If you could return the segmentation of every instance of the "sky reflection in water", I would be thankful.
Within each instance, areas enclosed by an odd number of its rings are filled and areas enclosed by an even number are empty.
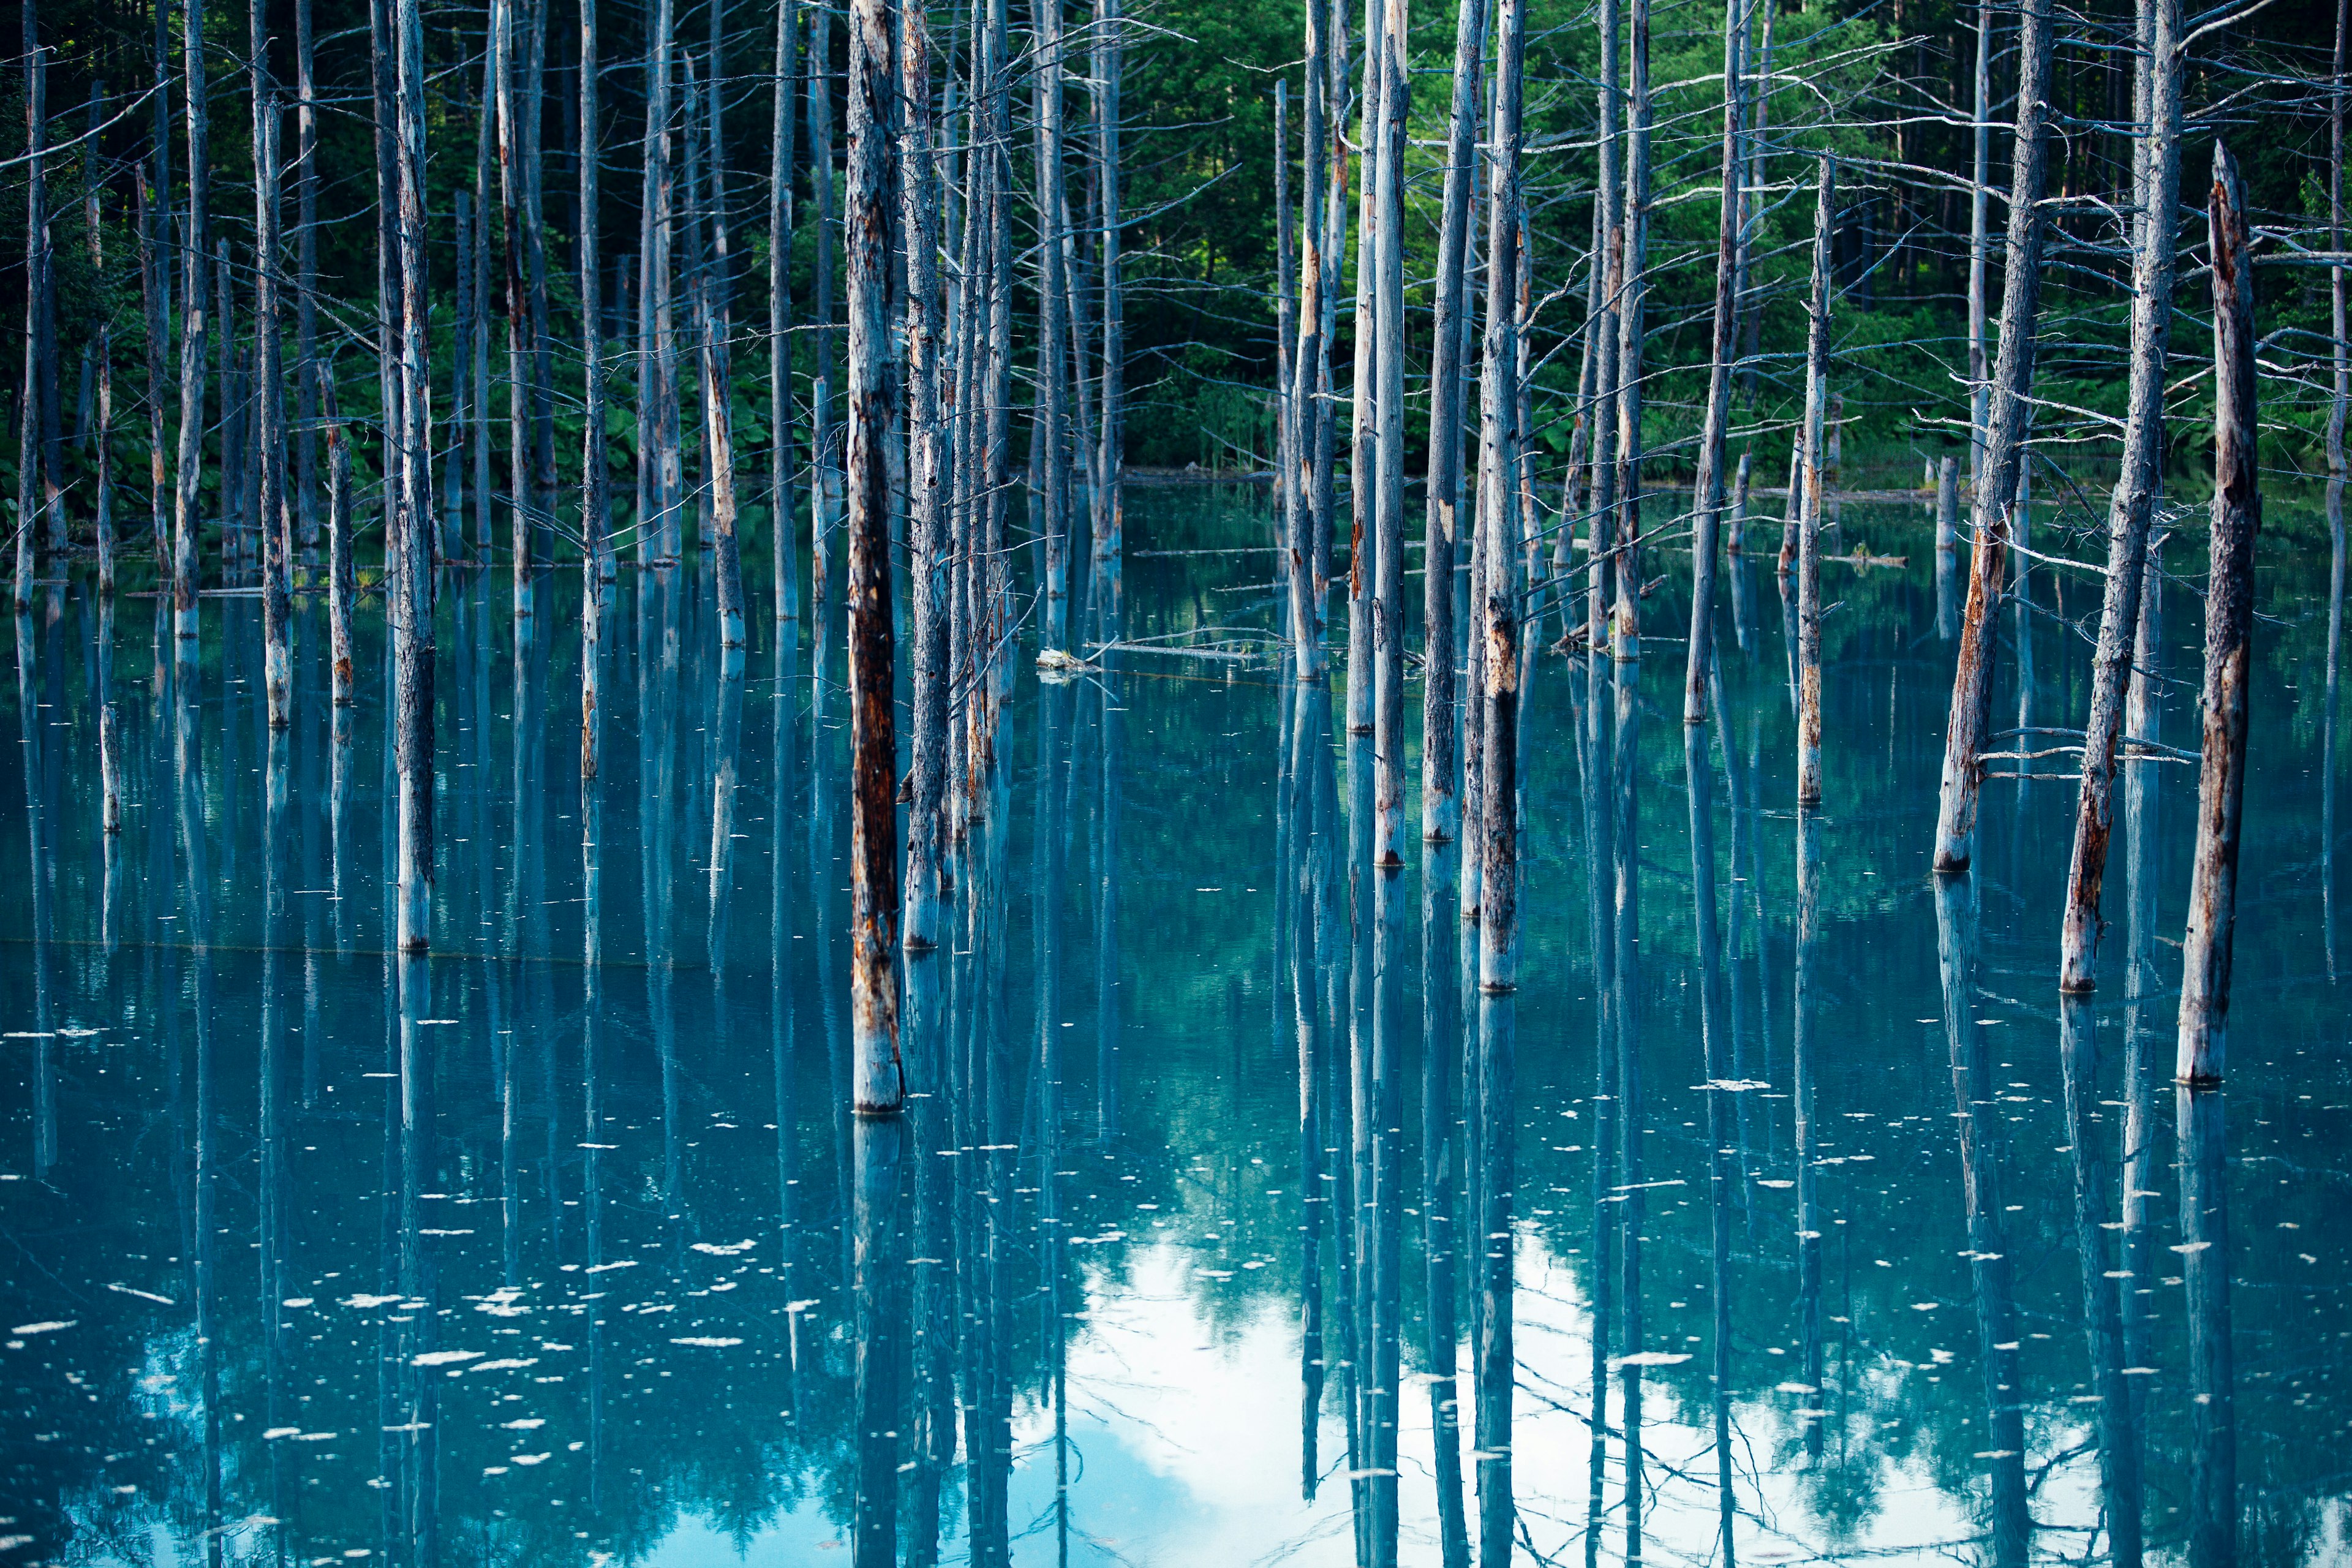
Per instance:
[[[2112,867],[2098,996],[2062,1017],[2052,981],[2073,791],[2065,782],[1990,784],[1978,872],[1939,889],[1925,872],[1950,670],[1924,509],[1848,505],[1832,548],[1910,555],[1903,568],[1828,567],[1825,811],[1797,819],[1782,613],[1767,557],[1733,577],[1715,724],[1683,744],[1678,636],[1622,672],[1543,657],[1528,717],[1527,956],[1515,1001],[1464,987],[1451,854],[1383,886],[1349,873],[1370,744],[1269,669],[1137,656],[1055,687],[1023,670],[961,896],[956,949],[910,967],[906,1125],[856,1128],[846,1115],[846,733],[837,642],[718,679],[708,578],[623,582],[608,631],[601,779],[579,784],[577,580],[554,582],[520,643],[503,580],[453,574],[440,607],[440,858],[430,963],[390,960],[384,683],[330,715],[316,602],[303,600],[297,725],[264,729],[257,603],[208,600],[201,672],[176,688],[156,662],[156,600],[51,591],[15,629],[1,984],[2,1562],[818,1562],[887,1533],[904,1562],[1208,1563],[1471,1561],[1504,1530],[1546,1555],[1747,1561],[2102,1559],[2205,1557],[2221,1541],[2260,1562],[2329,1562],[2352,1549],[2345,1311],[2347,1037],[2322,819],[2325,548],[2285,506],[2266,541],[2229,1087],[2191,1100],[2168,1081],[2194,769],[2139,764]],[[1999,729],[2080,721],[2093,588],[2037,567],[2034,618],[2005,616]],[[1270,619],[1261,557],[1137,555],[1125,582],[1129,635]],[[1263,537],[1262,500],[1219,491],[1139,492],[1138,549],[1183,550]],[[2193,747],[2197,602],[2167,594],[2163,740]],[[122,714],[124,832],[103,842],[96,707]],[[1678,626],[1687,573],[1658,589],[1654,625]],[[381,621],[362,615],[362,670],[381,671]]]

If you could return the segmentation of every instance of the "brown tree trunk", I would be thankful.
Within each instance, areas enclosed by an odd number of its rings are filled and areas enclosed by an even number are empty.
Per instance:
[[[849,580],[849,677],[853,762],[853,1003],[854,1109],[862,1115],[894,1114],[902,1108],[906,1088],[898,1039],[897,968],[899,892],[897,847],[893,612],[888,547],[890,509],[886,454],[891,415],[888,380],[887,266],[891,237],[888,180],[891,34],[888,0],[852,0],[848,79],[848,173],[845,235],[849,308],[846,490]]]
[[[2202,694],[2202,736],[2196,838],[2179,1019],[2176,1079],[2185,1085],[2216,1084],[2224,1075],[2251,669],[2253,548],[2262,516],[2256,445],[2256,379],[2252,275],[2242,185],[2225,144],[2217,143],[2209,206],[2215,322],[2215,460]]]

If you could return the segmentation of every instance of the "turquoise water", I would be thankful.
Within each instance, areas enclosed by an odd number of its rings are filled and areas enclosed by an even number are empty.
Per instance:
[[[1834,548],[1907,560],[1825,568],[1825,806],[1798,818],[1783,613],[1768,554],[1734,572],[1715,722],[1686,736],[1678,716],[1687,566],[1662,554],[1638,666],[1539,658],[1528,715],[1523,987],[1505,1000],[1462,986],[1456,868],[1444,853],[1391,879],[1359,872],[1370,748],[1271,663],[1115,653],[1102,673],[1040,685],[1025,647],[946,952],[908,966],[908,1119],[856,1127],[847,1109],[847,733],[838,638],[779,654],[761,616],[742,679],[721,679],[708,574],[625,574],[608,619],[600,777],[580,782],[577,579],[550,580],[520,635],[506,579],[452,573],[440,598],[438,865],[429,962],[390,959],[388,716],[380,607],[362,607],[359,703],[330,710],[320,600],[299,600],[297,722],[265,728],[257,600],[210,597],[193,679],[159,665],[155,599],[100,606],[79,574],[15,622],[0,847],[0,1562],[792,1563],[1448,1563],[1513,1539],[1526,1563],[2126,1560],[2340,1561],[2352,1550],[2348,1015],[2329,885],[2324,530],[2281,505],[2266,536],[2228,1087],[2191,1100],[2169,1081],[2195,768],[2139,763],[2110,875],[2099,994],[2062,1017],[2053,977],[2074,791],[2062,775],[1989,784],[1977,872],[1941,888],[1926,872],[1950,668],[1924,509],[1848,503]],[[1265,554],[1153,554],[1257,545],[1268,522],[1250,492],[1140,489],[1129,500],[1127,635],[1275,625]],[[2004,610],[1999,728],[2080,723],[2097,584],[2037,565],[2031,614]],[[2194,749],[2201,540],[2168,549],[2162,739]],[[101,833],[98,704],[123,723],[123,831]]]

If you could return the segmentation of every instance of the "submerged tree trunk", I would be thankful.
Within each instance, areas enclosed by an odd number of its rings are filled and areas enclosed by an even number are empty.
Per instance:
[[[733,437],[730,355],[731,310],[727,292],[730,248],[724,209],[719,79],[715,68],[706,97],[703,132],[709,166],[709,217],[711,252],[698,281],[703,306],[702,345],[705,464],[709,476],[715,586],[723,667],[730,675],[740,673],[745,643],[745,605],[740,568]],[[714,17],[714,65],[719,42]]]
[[[2165,447],[2164,397],[2174,285],[2181,106],[2179,0],[2143,0],[2143,9],[2151,13],[2147,126],[2139,156],[2139,247],[2134,279],[2127,421],[2119,475],[2110,500],[2108,556],[2062,937],[2061,991],[2084,994],[2095,987],[2103,879],[2113,822],[2113,785],[2152,515]]]
[[[1456,775],[1454,564],[1462,489],[1465,330],[1472,297],[1468,283],[1472,197],[1477,184],[1479,89],[1486,47],[1486,0],[1461,0],[1458,12],[1434,299],[1430,389],[1430,434],[1424,533],[1423,638],[1425,667],[1422,739],[1422,827],[1424,842],[1449,842],[1460,832],[1462,805]]]
[[[937,184],[932,144],[931,74],[928,19],[920,5],[902,0],[898,18],[901,128],[898,157],[907,275],[904,369],[906,402],[911,595],[913,749],[904,945],[911,952],[940,946],[946,920],[941,905],[950,671],[947,659],[950,563],[941,503],[941,459],[938,387]]]
[[[394,645],[395,750],[398,779],[398,946],[404,952],[421,952],[428,947],[434,858],[435,731],[429,468],[425,420],[429,308],[425,265],[425,49],[419,0],[395,0],[397,216],[396,242],[401,310],[400,356],[394,452],[398,467],[392,512],[400,536],[399,575],[386,584]]]
[[[269,727],[283,730],[290,721],[292,670],[290,578],[291,551],[282,499],[285,437],[282,417],[278,285],[279,256],[279,117],[276,85],[269,71],[267,0],[250,0],[248,38],[255,195],[255,358],[258,521],[262,533],[266,700]]]
[[[1986,352],[1988,226],[1994,0],[1979,0],[1976,22],[1976,49],[1973,77],[1969,251],[1967,280],[1966,323],[1970,413],[1969,492],[1973,515],[1982,500],[1991,395]]]
[[[297,58],[296,164],[297,216],[296,262],[297,325],[295,447],[295,515],[298,544],[307,552],[317,550],[320,533],[317,462],[320,394],[318,347],[318,115],[311,0],[296,0]]]
[[[603,303],[599,168],[601,158],[600,58],[597,0],[581,0],[579,109],[580,130],[578,233],[575,243],[583,356],[582,538],[587,563],[583,584],[586,600],[595,600],[602,584],[614,579],[606,446],[605,333]],[[593,713],[593,684],[583,690],[583,744]],[[583,656],[583,680],[593,683],[593,664]],[[583,602],[583,629],[593,610]],[[583,754],[587,777],[594,772]]]
[[[1739,240],[1744,231],[1740,160],[1742,107],[1741,47],[1746,27],[1744,0],[1728,0],[1725,23],[1724,60],[1725,89],[1720,169],[1719,231],[1707,393],[1694,486],[1693,596],[1685,685],[1685,724],[1703,724],[1706,714],[1708,673],[1713,652],[1712,620],[1723,490],[1722,473],[1729,412],[1731,363],[1736,341]]]
[[[2000,344],[1993,381],[1983,479],[1971,499],[1974,552],[1947,732],[1933,865],[1939,874],[1965,870],[1974,855],[1977,807],[1983,770],[1981,757],[1990,721],[1994,601],[2000,592],[2024,437],[2035,354],[2043,228],[2040,206],[2046,178],[2051,108],[2047,86],[2053,41],[2050,0],[2024,0],[2019,50],[2020,70]]]
[[[1522,0],[1498,0],[1488,226],[1486,308],[1483,352],[1478,531],[1484,560],[1480,634],[1475,656],[1484,661],[1479,867],[1479,977],[1482,992],[1516,990],[1518,924],[1518,710],[1521,669],[1517,561],[1509,535],[1519,451],[1517,335],[1525,21]],[[1496,1513],[1493,1488],[1508,1496],[1510,1470],[1507,1459],[1480,1463],[1481,1563],[1505,1563],[1510,1552],[1508,1534],[1496,1541],[1488,1528]]]
[[[771,409],[770,479],[773,610],[779,637],[796,640],[799,614],[799,577],[793,478],[790,270],[794,205],[793,170],[798,35],[797,0],[780,0],[772,87],[773,94],[769,202],[769,391]]]
[[[2226,145],[2217,143],[2209,206],[2214,304],[2215,467],[2201,704],[2202,731],[2197,829],[2179,1008],[2176,1079],[2187,1086],[2216,1083],[2225,1069],[2237,869],[2247,733],[2252,611],[2252,555],[2262,514],[2256,449],[2256,371],[2252,260],[2242,185]]]
[[[833,325],[835,284],[834,139],[830,64],[832,12],[824,5],[814,5],[811,12],[808,79],[806,92],[815,206],[814,368],[812,384],[811,434],[813,458],[811,580],[812,609],[821,618],[835,601],[838,589],[835,570],[834,510],[840,492],[838,441],[834,421],[834,372]]]
[[[1403,636],[1402,602],[1404,490],[1404,283],[1402,252],[1404,166],[1411,90],[1407,0],[1385,0],[1376,140],[1368,150],[1373,158],[1372,205],[1377,212],[1373,284],[1375,479],[1371,500],[1373,579],[1370,621],[1375,732],[1375,803],[1374,864],[1383,869],[1402,868],[1403,747]]]
[[[1120,279],[1121,232],[1121,73],[1123,69],[1121,0],[1096,0],[1092,70],[1100,239],[1098,261],[1102,299],[1096,488],[1091,530],[1097,602],[1115,616],[1121,595],[1123,554],[1124,350],[1124,296]],[[1308,110],[1309,170],[1316,156],[1311,143],[1318,129],[1312,110]],[[1312,246],[1313,182],[1310,173],[1306,210]],[[1117,636],[1115,626],[1105,626],[1106,640]],[[1307,10],[1314,12],[1316,0],[1307,0]]]
[[[861,1114],[894,1114],[903,1106],[905,1085],[898,1038],[897,962],[899,892],[897,864],[894,660],[888,530],[891,505],[885,453],[890,426],[887,270],[891,234],[887,173],[891,46],[888,0],[853,0],[850,16],[847,195],[845,234],[849,306],[847,458],[848,649],[853,761],[853,955],[854,1109]]]
[[[1044,646],[1059,649],[1067,640],[1069,553],[1067,375],[1069,366],[1062,226],[1065,206],[1061,0],[1033,0],[1038,55],[1035,83],[1038,258],[1036,405],[1044,472],[1031,475],[1031,483],[1043,503],[1044,574],[1040,628]]]
[[[1615,610],[1610,637],[1612,658],[1623,663],[1640,658],[1642,419],[1646,331],[1647,238],[1652,181],[1651,147],[1653,111],[1649,82],[1650,0],[1631,0],[1624,187],[1619,226],[1621,257],[1614,383],[1617,422],[1615,479],[1616,529]]]
[[[1824,425],[1832,304],[1831,274],[1835,211],[1835,160],[1826,155],[1820,160],[1809,320],[1807,382],[1802,423],[1802,488],[1798,531],[1797,573],[1798,753],[1797,801],[1801,807],[1819,805],[1822,795],[1822,768],[1820,543],[1824,478]]]
[[[320,384],[329,462],[328,513],[330,664],[333,706],[349,708],[354,700],[354,670],[351,616],[356,594],[356,565],[353,558],[352,520],[353,477],[349,440],[341,420],[335,379],[331,363],[321,372]]]
[[[197,655],[197,558],[203,441],[205,425],[206,329],[205,261],[207,253],[205,185],[209,162],[203,0],[188,0],[184,9],[183,39],[189,174],[188,200],[181,241],[184,268],[179,431],[177,440],[171,585],[177,662],[193,664]],[[168,189],[159,195],[168,202]]]
[[[26,104],[26,305],[24,374],[19,392],[18,505],[15,558],[14,607],[20,616],[30,611],[36,568],[36,519],[43,501],[44,447],[40,416],[50,369],[40,352],[47,320],[46,260],[49,239],[43,149],[46,142],[46,56],[39,40],[36,0],[23,0],[23,23],[27,79]]]

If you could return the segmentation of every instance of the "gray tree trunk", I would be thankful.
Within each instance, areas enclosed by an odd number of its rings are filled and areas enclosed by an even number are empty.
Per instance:
[[[2210,208],[2214,307],[2215,462],[2201,704],[2202,730],[2197,826],[2179,1018],[2176,1079],[2184,1085],[2217,1084],[2225,1069],[2237,869],[2248,724],[2254,542],[2262,520],[2256,443],[2256,371],[2252,262],[2242,184],[2226,145],[2217,142]]]
[[[1067,374],[1070,355],[1064,303],[1066,291],[1061,229],[1066,205],[1061,0],[1033,0],[1038,55],[1035,81],[1037,212],[1039,239],[1037,409],[1041,418],[1043,473],[1031,476],[1043,502],[1044,592],[1040,628],[1044,647],[1059,649],[1066,642],[1069,560]]]
[[[773,610],[779,637],[798,638],[799,582],[793,441],[795,421],[792,398],[791,266],[794,210],[793,163],[796,120],[793,110],[797,84],[798,0],[779,0],[772,89],[769,205],[769,391],[771,408],[770,489]]]
[[[1100,231],[1098,265],[1102,303],[1095,511],[1092,536],[1097,601],[1111,617],[1103,635],[1114,637],[1121,595],[1123,553],[1124,351],[1124,299],[1121,279],[1121,74],[1123,70],[1122,0],[1096,0],[1092,72]],[[1310,106],[1307,123],[1310,172],[1316,156],[1312,142],[1318,128]],[[1310,174],[1306,208],[1312,229],[1313,182]]]
[[[1454,563],[1464,468],[1465,318],[1471,309],[1468,283],[1472,191],[1476,183],[1478,111],[1486,33],[1486,0],[1461,0],[1458,10],[1434,299],[1430,391],[1430,438],[1424,533],[1423,637],[1425,664],[1422,739],[1422,827],[1424,843],[1450,842],[1460,833],[1462,805],[1457,780],[1454,601]]]
[[[44,390],[52,370],[40,354],[47,316],[46,257],[49,242],[45,170],[47,60],[39,37],[37,0],[24,0],[23,19],[26,75],[26,306],[24,372],[19,398],[18,510],[15,555],[14,607],[20,616],[30,611],[37,569],[35,521],[43,503],[44,447],[41,426]]]
[[[835,515],[841,490],[839,440],[834,421],[834,317],[835,284],[834,137],[830,68],[831,12],[824,5],[812,6],[806,99],[815,206],[814,364],[811,411],[813,471],[811,596],[813,612],[822,617],[836,601]]]
[[[1822,794],[1820,622],[1821,618],[1820,544],[1824,482],[1824,430],[1832,304],[1831,276],[1835,213],[1835,160],[1825,155],[1820,159],[1809,319],[1807,377],[1803,418],[1803,475],[1796,578],[1798,606],[1798,804],[1802,808],[1820,805]]]
[[[1967,283],[1967,334],[1970,412],[1969,493],[1973,511],[1982,494],[1991,395],[1986,349],[1989,182],[1990,174],[1991,56],[1993,47],[1993,0],[1978,0],[1973,89],[1969,247]]]
[[[1373,289],[1375,455],[1371,646],[1374,662],[1375,797],[1374,865],[1384,869],[1402,868],[1403,760],[1403,633],[1402,602],[1404,492],[1404,285],[1402,241],[1406,140],[1411,92],[1407,0],[1384,0],[1377,142],[1371,142],[1373,204],[1377,210]]]
[[[311,0],[296,0],[297,61],[296,247],[297,316],[295,442],[295,514],[298,543],[305,552],[315,552],[321,537],[317,461],[320,395],[318,348],[318,116]]]
[[[1380,215],[1374,159],[1381,138],[1380,98],[1386,77],[1382,68],[1385,0],[1365,0],[1363,74],[1357,154],[1360,185],[1353,342],[1354,353],[1349,472],[1351,521],[1349,584],[1349,659],[1346,691],[1346,725],[1349,734],[1370,734],[1374,731],[1370,596],[1375,589],[1376,563],[1371,559],[1376,452],[1378,321],[1374,293],[1377,276]]]
[[[2179,0],[2141,0],[2152,33],[2145,145],[2138,157],[2140,216],[2132,314],[2127,420],[2119,475],[2110,500],[2108,558],[2093,679],[2066,903],[2062,928],[2061,991],[2084,994],[2095,987],[2103,880],[2113,823],[2113,788],[2152,515],[2165,447],[2164,399],[2174,287],[2182,102],[2178,40],[2182,30]]]
[[[350,707],[355,698],[352,616],[357,591],[352,519],[354,479],[349,440],[340,417],[338,396],[331,364],[321,370],[320,384],[329,462],[328,517],[330,663],[333,706]]]
[[[940,309],[938,289],[937,175],[933,147],[931,75],[928,19],[922,5],[910,0],[898,7],[901,131],[898,153],[907,271],[904,366],[908,461],[913,719],[912,788],[903,943],[909,952],[936,950],[944,941],[946,918],[941,900],[949,709],[948,620],[950,566],[942,502],[938,348]]]
[[[1741,47],[1746,26],[1744,0],[1728,0],[1725,23],[1724,55],[1725,94],[1720,170],[1719,231],[1708,386],[1694,489],[1693,597],[1685,673],[1684,719],[1686,724],[1703,724],[1706,711],[1708,673],[1713,652],[1712,620],[1722,501],[1722,469],[1728,421],[1732,358],[1736,342],[1739,239],[1745,229],[1741,185]]]
[[[583,544],[581,769],[583,781],[593,781],[599,767],[601,638],[605,584],[612,578],[610,511],[605,444],[604,322],[601,296],[603,258],[599,241],[601,132],[598,0],[580,0],[578,228],[575,244],[583,357],[583,399],[581,524]]]
[[[276,85],[268,67],[268,33],[266,0],[252,0],[249,7],[248,58],[255,196],[256,402],[258,521],[262,535],[266,702],[269,727],[283,730],[290,721],[292,671],[290,576],[292,546],[282,500],[285,438],[281,386],[278,277],[280,268],[278,146],[280,121]]]
[[[2051,110],[2047,92],[2053,37],[2049,0],[2023,0],[2019,52],[2020,68],[2001,320],[1981,481],[1972,494],[1971,517],[1974,548],[1942,768],[1934,868],[1946,875],[1967,868],[1973,856],[1982,752],[1990,722],[1994,600],[2000,595],[2026,425],[2037,341],[2043,226],[2040,206],[2046,181]]]
[[[209,161],[206,74],[203,57],[204,0],[188,0],[182,16],[188,168],[188,202],[182,240],[184,264],[180,416],[176,455],[172,573],[175,662],[193,665],[198,654],[197,558],[202,457],[205,423],[206,327],[205,263],[207,255],[205,184]]]
[[[1482,991],[1496,993],[1516,989],[1518,926],[1517,879],[1519,822],[1517,796],[1520,676],[1517,568],[1512,523],[1519,449],[1517,335],[1525,21],[1521,0],[1500,0],[1497,13],[1487,248],[1486,314],[1483,349],[1478,531],[1483,560],[1478,657],[1484,663],[1479,857],[1479,976]],[[1505,1564],[1511,1550],[1507,1523],[1500,1541],[1492,1532],[1499,1487],[1503,1519],[1508,1519],[1508,1459],[1489,1460],[1480,1464],[1481,1563]]]
[[[388,616],[394,629],[395,754],[398,783],[398,946],[403,952],[422,952],[429,944],[432,879],[434,875],[435,650],[432,609],[429,463],[426,437],[429,300],[425,262],[425,50],[419,0],[395,0],[395,122],[397,181],[396,245],[401,310],[400,364],[394,447],[399,468],[391,511],[401,540],[398,578],[387,583]]]
[[[1642,408],[1646,335],[1646,247],[1651,184],[1652,107],[1649,86],[1650,0],[1631,0],[1624,187],[1620,225],[1622,266],[1616,323],[1616,594],[1611,640],[1612,657],[1622,663],[1640,658]]]

